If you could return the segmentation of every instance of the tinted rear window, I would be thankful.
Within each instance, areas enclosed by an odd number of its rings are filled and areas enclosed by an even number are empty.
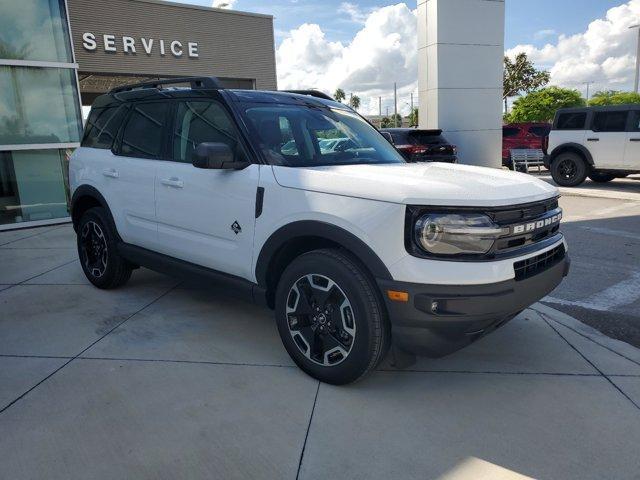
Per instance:
[[[82,141],[82,146],[86,147],[106,149],[111,149],[114,140],[125,116],[127,110],[125,106],[116,106],[92,110],[87,120],[84,137]]]
[[[395,145],[401,145],[409,143],[407,132],[388,132],[391,136]]]
[[[514,137],[518,135],[520,131],[520,129],[513,127],[507,127],[503,128],[503,137]]]
[[[532,126],[529,130],[530,133],[538,137],[544,137],[548,136],[551,129],[551,127],[549,126]]]
[[[163,103],[136,104],[132,107],[132,111],[123,132],[122,136],[121,155],[144,158],[149,158],[154,159],[159,158],[162,150],[164,128],[166,122],[168,103]]]
[[[559,115],[556,128],[559,130],[581,130],[585,129],[586,116],[587,116],[586,112],[577,112],[573,113],[564,113]]]
[[[624,132],[626,128],[627,119],[629,111],[613,111],[611,112],[599,112],[594,114],[592,124],[592,131],[611,132]]]
[[[412,144],[422,145],[446,143],[443,137],[437,132],[432,132],[416,131],[409,134]]]

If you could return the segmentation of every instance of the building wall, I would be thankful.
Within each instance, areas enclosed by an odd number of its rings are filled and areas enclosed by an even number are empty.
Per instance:
[[[22,0],[3,4],[0,19],[0,122],[0,230],[19,226],[45,224],[63,221],[68,218],[68,156],[71,150],[79,145],[81,132],[80,108],[77,77],[66,12],[65,0]]]
[[[261,89],[277,89],[276,76],[273,25],[273,16],[263,15],[150,0],[68,0],[71,27],[77,62],[81,72],[146,75],[155,76],[185,76],[196,75],[255,80],[255,87]],[[97,46],[94,50],[87,49],[83,36],[86,32],[93,34]],[[113,35],[115,51],[105,51],[103,35]],[[172,53],[170,46],[173,41],[181,42],[182,55],[178,56]],[[124,37],[132,37],[136,52],[132,52],[130,46],[125,53]],[[197,56],[189,55],[188,43],[197,44]],[[164,40],[165,54],[160,53],[160,40]],[[144,38],[150,53],[146,52],[141,38]]]

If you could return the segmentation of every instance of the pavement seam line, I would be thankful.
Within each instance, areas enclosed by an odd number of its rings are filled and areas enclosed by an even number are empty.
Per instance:
[[[174,286],[143,306],[120,322],[77,354],[64,363],[44,378],[38,382],[8,404],[1,408],[0,409],[0,415],[2,414],[12,406],[17,403],[35,389],[68,365],[96,344],[130,319],[156,302],[168,294],[176,288]]]
[[[26,279],[20,282],[15,284],[11,284],[8,288],[2,290],[2,292],[8,291],[17,286],[30,286],[26,282],[34,279],[51,272],[57,269],[66,266],[78,260],[74,258],[73,260],[69,261],[48,270]],[[34,284],[37,285],[39,284]]]
[[[304,440],[302,448],[299,459],[297,471],[296,476],[296,480],[299,480],[302,465],[307,442],[317,402],[320,386],[322,382],[318,381],[317,388],[315,394],[314,402],[312,408]]]
[[[637,409],[640,410],[640,406],[605,374],[592,362],[581,352],[562,335],[550,322],[546,315],[538,312],[542,316],[544,320],[565,342],[583,358],[595,369],[621,394]]]
[[[640,362],[628,357],[612,348],[602,344],[597,341],[589,336],[580,332],[558,320],[552,319],[550,320],[561,325],[582,337],[611,352],[639,366],[640,366]],[[535,309],[534,310],[541,315],[547,315]],[[607,336],[607,338],[613,338],[608,336]]]
[[[4,243],[0,244],[0,247],[4,247],[5,245],[9,245],[16,242],[27,239],[36,237],[44,234],[50,232],[60,229],[68,225],[67,223],[64,224],[41,232],[14,240]]]

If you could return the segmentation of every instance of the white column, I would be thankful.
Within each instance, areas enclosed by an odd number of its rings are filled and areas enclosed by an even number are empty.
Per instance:
[[[500,168],[501,164],[502,86],[504,46],[504,0],[418,0],[418,42],[419,118],[420,128],[440,128],[451,142],[458,146],[460,163]]]

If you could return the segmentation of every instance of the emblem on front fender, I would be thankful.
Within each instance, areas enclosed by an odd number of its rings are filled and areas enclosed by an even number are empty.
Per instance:
[[[231,225],[232,232],[233,231],[236,235],[238,234],[243,230],[237,220]]]

